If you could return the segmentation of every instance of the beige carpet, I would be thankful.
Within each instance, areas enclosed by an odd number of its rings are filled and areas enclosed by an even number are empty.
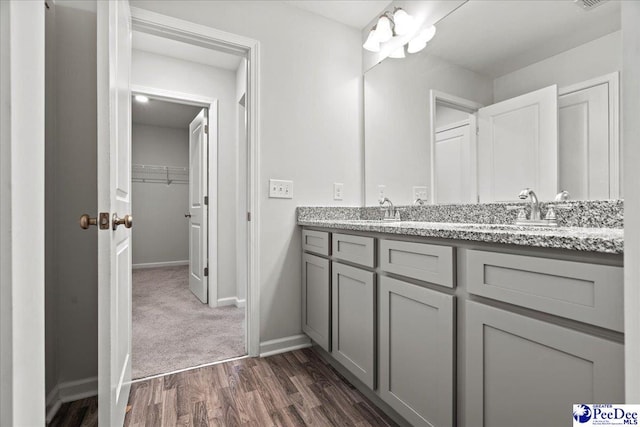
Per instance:
[[[231,306],[211,309],[207,304],[202,304],[188,289],[188,266],[133,270],[132,321],[132,377],[136,379],[244,355],[244,310]]]

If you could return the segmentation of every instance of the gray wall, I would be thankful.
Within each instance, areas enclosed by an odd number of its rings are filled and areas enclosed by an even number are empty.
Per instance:
[[[96,69],[96,17],[94,13],[57,5],[56,10],[56,84],[57,96],[55,109],[56,131],[55,153],[52,158],[55,181],[53,186],[54,248],[47,253],[47,259],[54,263],[55,289],[55,334],[57,383],[96,377],[97,373],[97,290],[97,229],[83,230],[78,226],[78,217],[84,213],[95,216],[97,212],[96,135],[97,124]]]
[[[188,184],[139,183],[134,181],[132,191],[132,213],[136,226],[132,229],[133,265],[182,261],[188,261],[188,222],[184,215],[188,208]],[[189,132],[187,128],[183,129],[133,124],[132,129],[132,163],[137,164],[188,167],[189,147]]]

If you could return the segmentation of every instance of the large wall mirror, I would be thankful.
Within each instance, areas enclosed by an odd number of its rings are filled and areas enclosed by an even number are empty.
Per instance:
[[[622,65],[622,54],[619,1],[608,0],[589,10],[570,0],[509,1],[470,0],[439,22],[436,35],[422,52],[400,59],[388,58],[365,73],[364,84],[365,112],[365,202],[367,206],[376,206],[382,194],[397,204],[413,204],[418,197],[428,203],[465,203],[513,201],[524,187],[533,188],[541,200],[550,200],[565,189],[572,199],[616,199],[622,197],[619,128],[620,116],[618,83]]]

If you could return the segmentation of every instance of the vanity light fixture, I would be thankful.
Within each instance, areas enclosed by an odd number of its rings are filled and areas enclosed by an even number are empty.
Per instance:
[[[372,52],[380,52],[382,44],[387,42],[395,36],[402,36],[411,35],[416,29],[416,22],[408,13],[401,8],[396,7],[393,13],[386,11],[380,16],[377,22],[370,31],[362,48]],[[422,30],[406,43],[392,51],[389,55],[390,58],[405,58],[407,53],[411,54],[419,52],[424,49],[429,41],[435,36],[436,29],[434,25]]]
[[[414,24],[413,18],[401,8],[395,8],[393,14],[387,11],[382,14],[375,25],[369,33],[366,41],[362,46],[367,50],[374,52],[380,52],[380,44],[388,41],[393,37],[399,35],[404,35],[413,30]]]
[[[143,103],[147,103],[149,102],[149,98],[147,96],[141,95],[135,95],[134,99],[138,102]]]

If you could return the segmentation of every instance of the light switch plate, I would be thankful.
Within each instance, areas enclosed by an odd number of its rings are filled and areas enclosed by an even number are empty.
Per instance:
[[[293,199],[293,181],[285,180],[269,179],[269,197],[274,198]]]
[[[334,183],[334,200],[343,200],[344,183]]]
[[[424,201],[425,202],[427,202],[428,193],[427,191],[427,187],[425,186],[414,186],[412,187],[413,193],[413,199],[414,201],[418,199],[418,198]]]

